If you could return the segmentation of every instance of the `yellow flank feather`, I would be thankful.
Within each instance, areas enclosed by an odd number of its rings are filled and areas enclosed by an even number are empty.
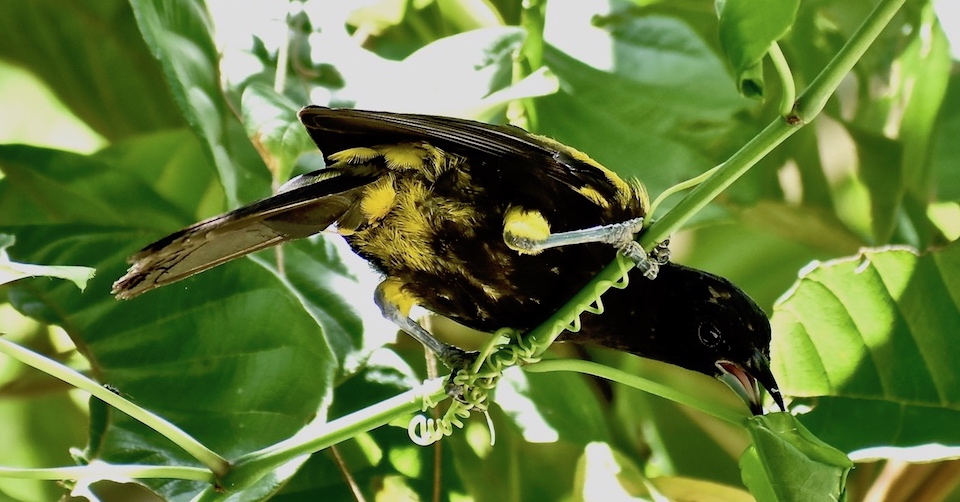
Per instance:
[[[532,251],[524,246],[524,244],[540,243],[550,236],[550,225],[539,211],[526,210],[520,207],[511,207],[505,214],[503,235],[505,243],[512,249],[520,253],[533,254],[538,254],[540,250]]]
[[[413,306],[418,304],[418,299],[404,290],[402,281],[396,278],[391,277],[384,280],[378,287],[384,301],[397,307],[402,315],[408,317]]]
[[[414,181],[408,181],[400,187],[398,202],[400,210],[397,214],[398,219],[397,223],[404,233],[408,235],[423,236],[429,233],[430,225],[427,216],[420,206],[422,202],[428,198],[429,192],[427,188],[421,183]]]
[[[399,268],[409,268],[426,271],[435,271],[439,263],[433,257],[431,243],[433,232],[428,216],[421,208],[421,204],[429,195],[427,188],[417,180],[401,179],[395,188],[395,195],[393,205],[383,218],[381,224],[366,227],[355,235],[355,244],[360,248]]]
[[[366,189],[360,202],[360,208],[365,218],[370,222],[375,222],[381,220],[394,206],[397,195],[394,185],[394,179],[391,174],[382,178]]]
[[[378,151],[372,148],[362,147],[357,147],[344,150],[328,155],[328,159],[336,163],[344,163],[353,165],[365,163],[379,155]]]

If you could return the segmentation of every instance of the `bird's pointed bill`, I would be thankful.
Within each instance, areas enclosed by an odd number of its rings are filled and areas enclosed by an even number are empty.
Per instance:
[[[753,414],[758,415],[763,413],[763,398],[760,389],[761,384],[773,398],[781,410],[785,411],[785,407],[777,384],[769,368],[769,360],[758,350],[754,356],[748,364],[751,368],[747,369],[736,363],[725,360],[716,361],[716,365],[721,373],[718,378],[726,384],[748,404]]]

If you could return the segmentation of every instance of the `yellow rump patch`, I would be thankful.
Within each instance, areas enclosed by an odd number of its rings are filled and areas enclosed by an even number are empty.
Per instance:
[[[423,170],[427,153],[423,148],[418,145],[410,143],[399,143],[399,144],[383,146],[379,149],[389,168],[396,170]]]
[[[330,155],[328,155],[328,159],[337,163],[343,163],[355,165],[365,163],[378,156],[379,152],[373,148],[361,147],[357,147],[340,151]]]

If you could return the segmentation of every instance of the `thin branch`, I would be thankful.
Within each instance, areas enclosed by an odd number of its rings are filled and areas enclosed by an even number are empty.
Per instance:
[[[0,337],[0,352],[89,393],[146,425],[164,436],[182,448],[217,475],[225,474],[229,468],[229,462],[205,446],[174,424],[140,407],[108,389],[84,375],[58,362],[4,339]]]

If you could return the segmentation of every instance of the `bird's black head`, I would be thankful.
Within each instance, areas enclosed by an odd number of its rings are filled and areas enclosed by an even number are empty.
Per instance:
[[[622,291],[612,290],[602,297],[607,310],[603,315],[585,317],[584,332],[589,340],[605,346],[627,351],[716,377],[725,382],[748,403],[754,414],[762,413],[762,399],[758,383],[769,392],[781,409],[785,409],[777,384],[769,368],[769,350],[771,330],[767,316],[751,298],[726,279],[698,270],[670,263],[662,267],[657,278],[651,282],[636,271],[631,274],[629,287]]]

